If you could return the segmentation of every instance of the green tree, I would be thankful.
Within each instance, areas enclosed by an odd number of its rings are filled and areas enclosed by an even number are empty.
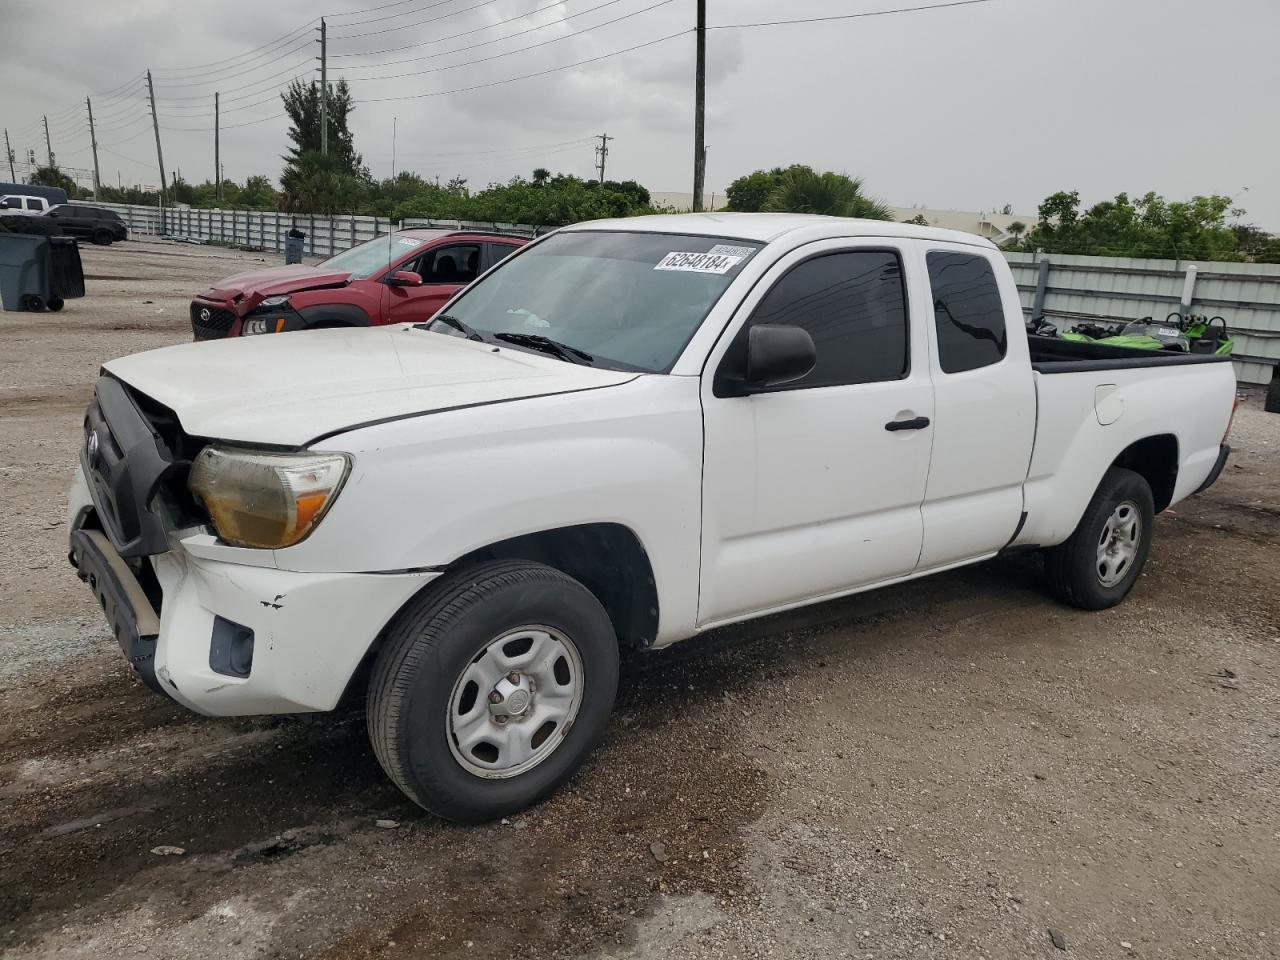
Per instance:
[[[758,170],[738,178],[731,183],[726,190],[727,204],[726,209],[735,212],[756,212],[764,210],[767,200],[779,184],[782,177],[789,170],[806,170],[812,172],[811,168],[803,165],[793,165],[788,168],[776,167],[769,170]]]
[[[57,166],[46,166],[38,168],[30,178],[30,184],[51,187],[59,187],[65,190],[69,198],[73,199],[78,196],[78,188],[74,180]]]
[[[929,222],[923,214],[918,214],[908,220],[902,221],[906,224],[922,226],[930,226]]]
[[[367,184],[364,180],[350,171],[339,157],[332,155],[324,156],[317,151],[302,153],[297,161],[287,166],[281,178],[283,209],[292,212],[320,213],[325,215],[356,213],[360,211]]]
[[[863,180],[832,172],[818,173],[810,169],[793,167],[783,174],[765,202],[764,209],[768,211],[818,214],[879,220],[892,220],[891,210],[880,202],[864,195]]]
[[[551,171],[544,167],[534,168],[532,175],[532,180],[535,185],[541,186],[551,177]]]
[[[290,124],[287,136],[292,144],[286,157],[286,169],[299,167],[305,154],[321,151],[321,94],[319,85],[314,83],[306,84],[296,78],[281,96]],[[355,107],[349,86],[343,78],[331,86],[326,93],[328,112],[328,157],[333,159],[339,168],[354,176],[368,177],[362,157],[355,149],[352,134],[349,128],[349,118]]]
[[[1078,191],[1054,193],[1039,205],[1039,221],[1027,236],[1025,246],[1053,253],[1135,257],[1217,260],[1242,260],[1239,236],[1227,222],[1228,217],[1244,212],[1234,208],[1231,198],[1218,195],[1196,196],[1187,201],[1169,201],[1151,191],[1134,201],[1125,193],[1098,203],[1081,214]]]

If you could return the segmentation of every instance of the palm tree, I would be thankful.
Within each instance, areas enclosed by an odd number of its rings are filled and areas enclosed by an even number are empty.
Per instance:
[[[549,169],[541,167],[538,167],[532,173],[533,184],[540,186],[543,185],[551,176]]]
[[[1027,225],[1020,221],[1014,221],[1005,228],[1005,232],[1012,238],[1003,245],[1005,249],[1015,250],[1019,249],[1022,237],[1027,231]]]
[[[832,172],[818,173],[806,167],[794,167],[784,172],[766,200],[763,209],[768,211],[818,214],[879,220],[892,220],[892,214],[889,207],[863,194],[863,180]]]

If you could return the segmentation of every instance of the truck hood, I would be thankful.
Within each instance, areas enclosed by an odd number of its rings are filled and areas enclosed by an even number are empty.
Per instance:
[[[322,330],[191,343],[149,351],[107,362],[106,372],[174,411],[186,432],[201,437],[248,443],[302,447],[316,439],[373,422],[464,407],[610,386],[633,380],[637,374],[576,365],[551,357],[398,325],[378,328]]]
[[[214,299],[231,300],[239,296],[260,300],[266,297],[281,295],[317,288],[343,286],[351,280],[350,271],[336,271],[319,266],[309,266],[299,264],[262,269],[238,274],[221,280],[206,292]]]

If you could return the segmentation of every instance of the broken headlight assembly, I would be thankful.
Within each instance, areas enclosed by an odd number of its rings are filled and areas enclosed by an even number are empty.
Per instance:
[[[270,549],[288,547],[304,539],[319,523],[336,498],[350,470],[350,457],[340,453],[272,453],[209,445],[194,459],[187,485],[197,501],[203,505],[219,538],[235,546]]]
[[[242,323],[240,335],[245,336],[281,332],[285,325],[286,320],[284,313],[289,307],[289,299],[286,295],[265,298]],[[265,310],[269,315],[254,316]]]

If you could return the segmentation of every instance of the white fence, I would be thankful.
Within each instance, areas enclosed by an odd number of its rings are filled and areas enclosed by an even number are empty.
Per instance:
[[[1161,320],[1170,312],[1193,312],[1223,317],[1235,340],[1236,371],[1241,383],[1266,383],[1280,360],[1280,265],[1029,254],[1006,253],[1017,281],[1025,311],[1031,316],[1044,315],[1066,329],[1077,319],[1135,320],[1150,316]],[[295,226],[307,234],[306,253],[326,257],[387,231],[392,221],[377,217],[296,215],[274,212],[168,208],[162,212],[155,207],[103,203],[94,205],[116,210],[134,233],[184,237],[283,252],[285,235]],[[404,220],[402,226],[497,231],[534,237],[539,229],[526,225],[448,220]]]
[[[283,253],[286,235],[295,226],[307,235],[306,254],[326,257],[387,232],[389,227],[466,229],[534,236],[538,230],[527,225],[451,220],[414,219],[394,222],[385,218],[344,215],[333,216],[238,210],[166,208],[112,203],[92,203],[88,205],[114,210],[125,222],[131,233],[198,239]]]
[[[1074,321],[1095,318],[1126,321],[1152,317],[1161,320],[1173,312],[1222,316],[1235,340],[1233,352],[1238,380],[1247,383],[1268,383],[1280,358],[1280,264],[1256,264],[1208,261],[1184,261],[1014,253],[1007,253],[1028,316],[1042,315],[1067,330]]]

